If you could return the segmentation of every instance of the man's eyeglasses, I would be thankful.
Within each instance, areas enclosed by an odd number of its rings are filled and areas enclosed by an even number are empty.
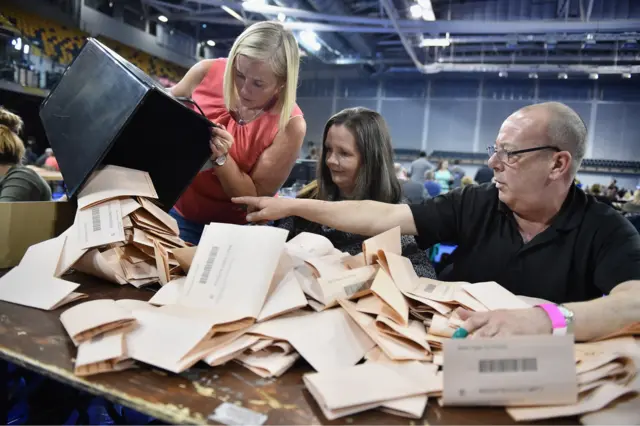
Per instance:
[[[498,160],[502,162],[512,162],[516,155],[543,150],[550,149],[556,152],[561,152],[561,150],[554,146],[542,146],[524,149],[511,151],[496,147],[495,145],[487,146],[487,152],[490,158],[495,154]]]

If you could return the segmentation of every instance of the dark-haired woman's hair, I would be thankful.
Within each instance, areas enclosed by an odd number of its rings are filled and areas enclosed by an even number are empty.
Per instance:
[[[345,126],[355,138],[357,148],[361,157],[361,166],[357,173],[354,190],[350,198],[356,200],[371,200],[388,203],[400,203],[402,196],[401,186],[394,172],[394,166],[391,139],[388,128],[384,119],[379,113],[362,107],[344,109],[331,117],[325,125],[320,159],[317,170],[318,190],[318,199],[325,200],[340,200],[340,190],[332,180],[330,171],[326,164],[326,149],[325,145],[328,132],[332,126]]]

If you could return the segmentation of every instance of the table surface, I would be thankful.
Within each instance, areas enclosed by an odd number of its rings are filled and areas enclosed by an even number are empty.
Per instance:
[[[60,313],[72,305],[53,311],[44,311],[0,301],[0,357],[36,372],[170,423],[185,424],[213,423],[207,418],[221,402],[235,403],[268,415],[267,424],[409,424],[513,424],[511,418],[501,408],[442,408],[431,398],[422,420],[413,421],[374,410],[329,422],[324,416],[302,382],[302,374],[313,370],[302,359],[279,379],[264,379],[233,362],[213,368],[200,363],[180,375],[166,372],[148,365],[141,365],[136,369],[81,378],[73,374],[72,361],[77,351],[59,320]],[[150,290],[137,289],[132,286],[117,286],[89,276],[77,273],[64,278],[81,284],[78,290],[89,295],[89,300],[105,298],[148,300],[153,294]],[[553,419],[552,424],[577,424],[577,418]]]
[[[63,181],[63,178],[61,172],[52,170],[48,170],[44,168],[41,168],[36,166],[30,165],[31,166],[26,166],[33,170],[41,176],[44,180],[49,181]]]

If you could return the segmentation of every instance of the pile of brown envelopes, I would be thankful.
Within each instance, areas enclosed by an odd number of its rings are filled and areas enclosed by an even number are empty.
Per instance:
[[[443,282],[417,276],[409,259],[402,256],[399,227],[364,241],[362,253],[354,256],[337,250],[327,238],[304,232],[287,242],[288,231],[279,228],[212,223],[205,226],[199,247],[186,247],[178,237],[175,222],[151,202],[155,193],[147,175],[114,167],[108,180],[117,181],[128,175],[126,189],[116,190],[99,181],[91,181],[80,200],[77,223],[61,237],[32,247],[19,267],[0,280],[0,299],[48,310],[80,297],[75,284],[58,279],[70,267],[122,284],[144,285],[155,281],[163,284],[148,302],[136,300],[95,300],[74,306],[61,314],[61,321],[78,350],[75,365],[76,375],[87,375],[124,369],[139,361],[177,374],[200,362],[216,367],[233,361],[262,377],[279,377],[302,357],[315,371],[304,375],[303,382],[329,421],[373,408],[409,418],[422,418],[429,397],[443,401],[443,348],[463,321],[454,312],[459,306],[474,311],[529,308],[532,303],[511,293],[496,283]],[[576,346],[577,405],[548,407],[508,407],[509,414],[517,421],[596,412],[633,393],[638,346],[632,336],[639,331],[631,327],[601,342]],[[35,268],[39,271],[25,291],[14,285]]]

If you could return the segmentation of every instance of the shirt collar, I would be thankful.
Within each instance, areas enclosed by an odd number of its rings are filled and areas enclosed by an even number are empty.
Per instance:
[[[578,226],[582,221],[587,203],[587,196],[583,191],[572,184],[559,212],[552,221],[551,226],[557,230],[568,231]],[[512,214],[512,212],[507,205],[500,201],[499,200],[498,210],[503,213]]]

